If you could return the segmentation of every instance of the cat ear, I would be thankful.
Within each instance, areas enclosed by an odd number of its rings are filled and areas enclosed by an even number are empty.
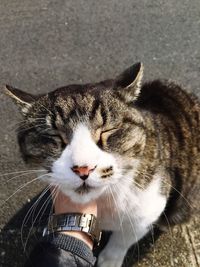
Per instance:
[[[32,106],[33,102],[37,99],[37,97],[28,93],[24,92],[23,91],[12,87],[8,85],[5,85],[4,88],[5,95],[6,94],[13,99],[13,100],[17,105],[20,109],[23,114],[26,114],[31,106]]]
[[[133,65],[124,71],[123,73],[116,77],[115,82],[115,86],[119,93],[124,99],[127,103],[131,102],[137,99],[140,93],[141,88],[141,84],[143,75],[143,68],[144,70],[143,64],[139,62]]]

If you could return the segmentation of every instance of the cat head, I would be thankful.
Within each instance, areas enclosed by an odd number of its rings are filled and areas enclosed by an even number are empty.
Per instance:
[[[21,152],[25,161],[34,163],[45,168],[48,173],[45,177],[45,181],[59,186],[61,190],[73,200],[77,202],[86,202],[98,197],[107,189],[111,186],[129,181],[133,178],[136,171],[138,162],[145,145],[145,134],[142,116],[139,111],[135,108],[134,103],[140,94],[143,69],[142,63],[137,63],[115,78],[98,83],[81,85],[71,85],[57,89],[47,94],[35,96],[9,86],[5,86],[5,91],[16,103],[23,114],[24,118],[18,129],[18,139]]]

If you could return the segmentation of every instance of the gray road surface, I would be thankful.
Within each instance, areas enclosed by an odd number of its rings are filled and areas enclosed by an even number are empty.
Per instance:
[[[137,61],[143,61],[145,68],[145,79],[164,78],[176,80],[185,86],[188,90],[200,95],[200,0],[122,0],[100,0],[58,0],[0,0],[0,85],[7,83],[33,93],[46,92],[60,86],[70,83],[95,81],[114,76],[128,66]],[[21,239],[21,225],[29,204],[44,185],[34,182],[19,190],[20,186],[33,179],[35,175],[24,175],[25,173],[14,173],[7,175],[2,174],[26,170],[19,154],[15,136],[16,123],[22,120],[15,106],[4,96],[0,93],[0,199],[1,203],[0,216],[0,267],[20,267],[25,259]],[[140,251],[132,251],[131,255],[137,259],[137,253],[141,254],[140,261],[134,265],[143,267],[152,266],[166,267],[170,266],[189,267],[195,267],[200,266],[200,220],[197,216],[187,225],[175,227],[172,231],[160,236],[154,246],[146,240],[140,247]],[[24,227],[25,240],[28,235],[28,228]],[[3,203],[9,197],[8,201]],[[10,197],[15,192],[14,196]]]

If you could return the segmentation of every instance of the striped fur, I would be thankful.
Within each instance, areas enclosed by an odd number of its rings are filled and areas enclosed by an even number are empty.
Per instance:
[[[192,204],[189,195],[197,180],[200,175],[200,103],[198,99],[185,91],[176,83],[158,80],[141,85],[143,69],[142,65],[137,63],[116,78],[93,84],[77,85],[69,85],[44,95],[38,96],[32,96],[12,87],[6,87],[6,91],[17,103],[24,114],[25,120],[18,130],[18,138],[20,147],[24,160],[44,167],[51,173],[54,162],[63,156],[63,152],[71,143],[78,124],[83,124],[88,129],[93,143],[99,150],[112,156],[119,162],[121,176],[114,181],[116,168],[109,164],[99,171],[98,178],[102,187],[111,186],[115,183],[119,185],[124,184],[134,189],[130,195],[131,200],[135,189],[140,195],[149,191],[154,182],[159,189],[155,192],[162,203],[162,196],[167,202],[163,202],[161,210],[151,222],[158,224],[161,228],[188,220],[191,213]],[[107,254],[105,252],[100,266],[118,266],[105,259]],[[104,203],[106,198],[104,189],[100,194],[95,195]],[[87,191],[81,190],[76,191],[83,195],[90,191],[87,186]],[[126,176],[133,180],[132,184],[126,181]],[[122,197],[121,201],[125,200],[125,194],[118,193]],[[138,237],[140,238],[146,233],[145,231]],[[115,262],[120,262],[118,258]]]

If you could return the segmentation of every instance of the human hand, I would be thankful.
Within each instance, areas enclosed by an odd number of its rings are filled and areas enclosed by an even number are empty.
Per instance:
[[[53,201],[54,209],[55,214],[70,213],[83,213],[92,214],[96,216],[97,216],[97,204],[95,200],[85,204],[81,204],[72,202],[70,198],[60,191],[57,191],[56,196]],[[83,241],[92,249],[93,245],[93,241],[91,239],[87,234],[87,233],[75,231],[65,231],[61,233],[63,234],[70,235],[82,240]],[[52,188],[52,193],[54,189],[55,188]]]

